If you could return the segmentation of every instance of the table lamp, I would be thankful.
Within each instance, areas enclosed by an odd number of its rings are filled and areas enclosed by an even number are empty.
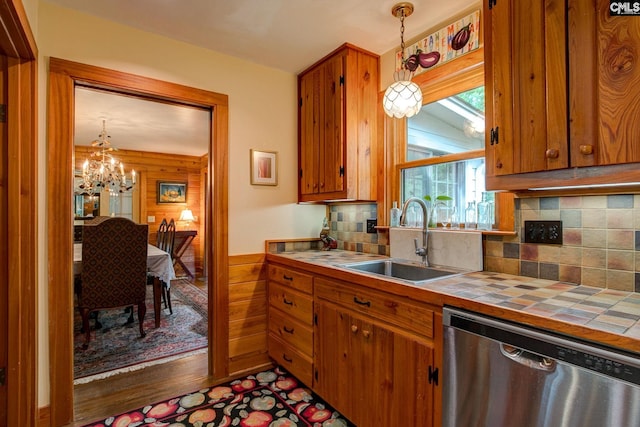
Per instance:
[[[195,219],[191,210],[189,209],[183,209],[181,213],[179,219],[179,221],[186,221],[185,229],[186,228],[188,228],[189,224],[190,221],[194,221]]]

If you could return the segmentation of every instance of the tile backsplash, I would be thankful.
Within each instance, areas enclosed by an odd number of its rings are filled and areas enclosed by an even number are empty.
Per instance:
[[[339,249],[369,253],[389,256],[388,233],[366,233],[366,219],[377,219],[377,205],[374,203],[342,203],[329,205],[330,217],[330,235],[337,240]]]
[[[517,234],[513,236],[483,235],[484,270],[554,280],[603,288],[640,292],[640,195],[623,195],[584,196],[565,196],[515,199],[515,218]],[[338,240],[338,248],[347,250],[386,255],[390,254],[388,232],[366,234],[366,220],[377,217],[377,204],[349,204],[334,204],[329,206],[331,235]],[[563,227],[563,245],[524,243],[523,227],[526,220],[561,220]]]
[[[485,235],[484,240],[484,270],[567,282],[603,288],[640,292],[640,231],[640,195],[603,195],[599,196],[571,196],[516,199],[515,215],[517,236]],[[528,220],[561,220],[563,227],[563,245],[524,243],[524,223]]]

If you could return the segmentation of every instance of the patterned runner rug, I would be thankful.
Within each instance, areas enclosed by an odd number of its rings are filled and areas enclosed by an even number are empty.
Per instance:
[[[103,328],[94,330],[94,321],[90,320],[92,331],[89,346],[86,350],[81,347],[86,338],[80,331],[82,322],[76,309],[74,325],[74,383],[79,384],[128,371],[190,355],[195,351],[206,351],[207,343],[207,294],[185,280],[172,281],[171,296],[173,315],[162,305],[160,328],[155,328],[153,304],[153,293],[150,285],[147,294],[147,311],[144,322],[146,337],[140,338],[137,317],[137,309],[134,309],[134,323],[127,324],[128,314],[124,313],[124,309],[101,310],[98,316]]]
[[[88,424],[84,427],[166,426],[189,427],[237,426],[244,427],[291,427],[296,426],[319,427],[346,427],[354,425],[322,401],[301,383],[282,368],[278,367],[273,370],[262,372],[221,385],[205,389],[150,405],[94,423]]]

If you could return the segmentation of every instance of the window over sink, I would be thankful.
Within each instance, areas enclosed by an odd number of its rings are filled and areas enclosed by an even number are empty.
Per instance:
[[[456,207],[458,223],[465,224],[465,209],[480,204],[484,192],[488,200],[494,201],[496,205],[491,222],[496,230],[513,231],[512,215],[505,215],[507,221],[502,222],[499,214],[502,208],[513,211],[512,194],[505,198],[485,190],[485,94],[483,60],[483,48],[466,55],[466,60],[458,59],[426,71],[413,79],[423,90],[423,107],[417,115],[392,125],[396,136],[395,163],[393,171],[395,182],[390,190],[391,198],[387,200],[390,209],[391,201],[397,200],[401,204],[409,198],[429,196],[431,200],[446,199],[446,203]],[[501,203],[509,206],[498,207]]]
[[[407,120],[407,140],[405,157],[408,162],[427,159],[437,159],[437,163],[405,167],[401,167],[401,196],[402,201],[412,197],[422,198],[428,194],[432,200],[444,196],[449,199],[446,203],[455,208],[455,215],[459,223],[465,223],[465,210],[469,207],[475,208],[480,201],[485,190],[485,163],[483,154],[484,142],[484,85],[424,105],[419,113]],[[464,155],[473,151],[472,158],[460,160],[452,159],[451,155]]]

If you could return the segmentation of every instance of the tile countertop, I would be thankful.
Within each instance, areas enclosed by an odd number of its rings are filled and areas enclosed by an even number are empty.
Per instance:
[[[433,280],[416,286],[423,291],[428,291],[432,294],[421,294],[426,302],[435,297],[438,302],[470,309],[487,308],[486,313],[552,330],[557,328],[563,333],[640,353],[640,293],[590,287],[563,282],[482,271]],[[275,260],[299,262],[316,267],[338,269],[354,278],[363,278],[362,273],[355,273],[336,266],[340,264],[386,258],[385,256],[341,250],[324,251],[320,250],[304,250],[268,254],[268,260]],[[416,297],[415,286],[388,277],[366,282],[383,284],[385,291],[393,290],[393,284],[414,288],[411,294]],[[350,278],[334,271],[338,278]]]

